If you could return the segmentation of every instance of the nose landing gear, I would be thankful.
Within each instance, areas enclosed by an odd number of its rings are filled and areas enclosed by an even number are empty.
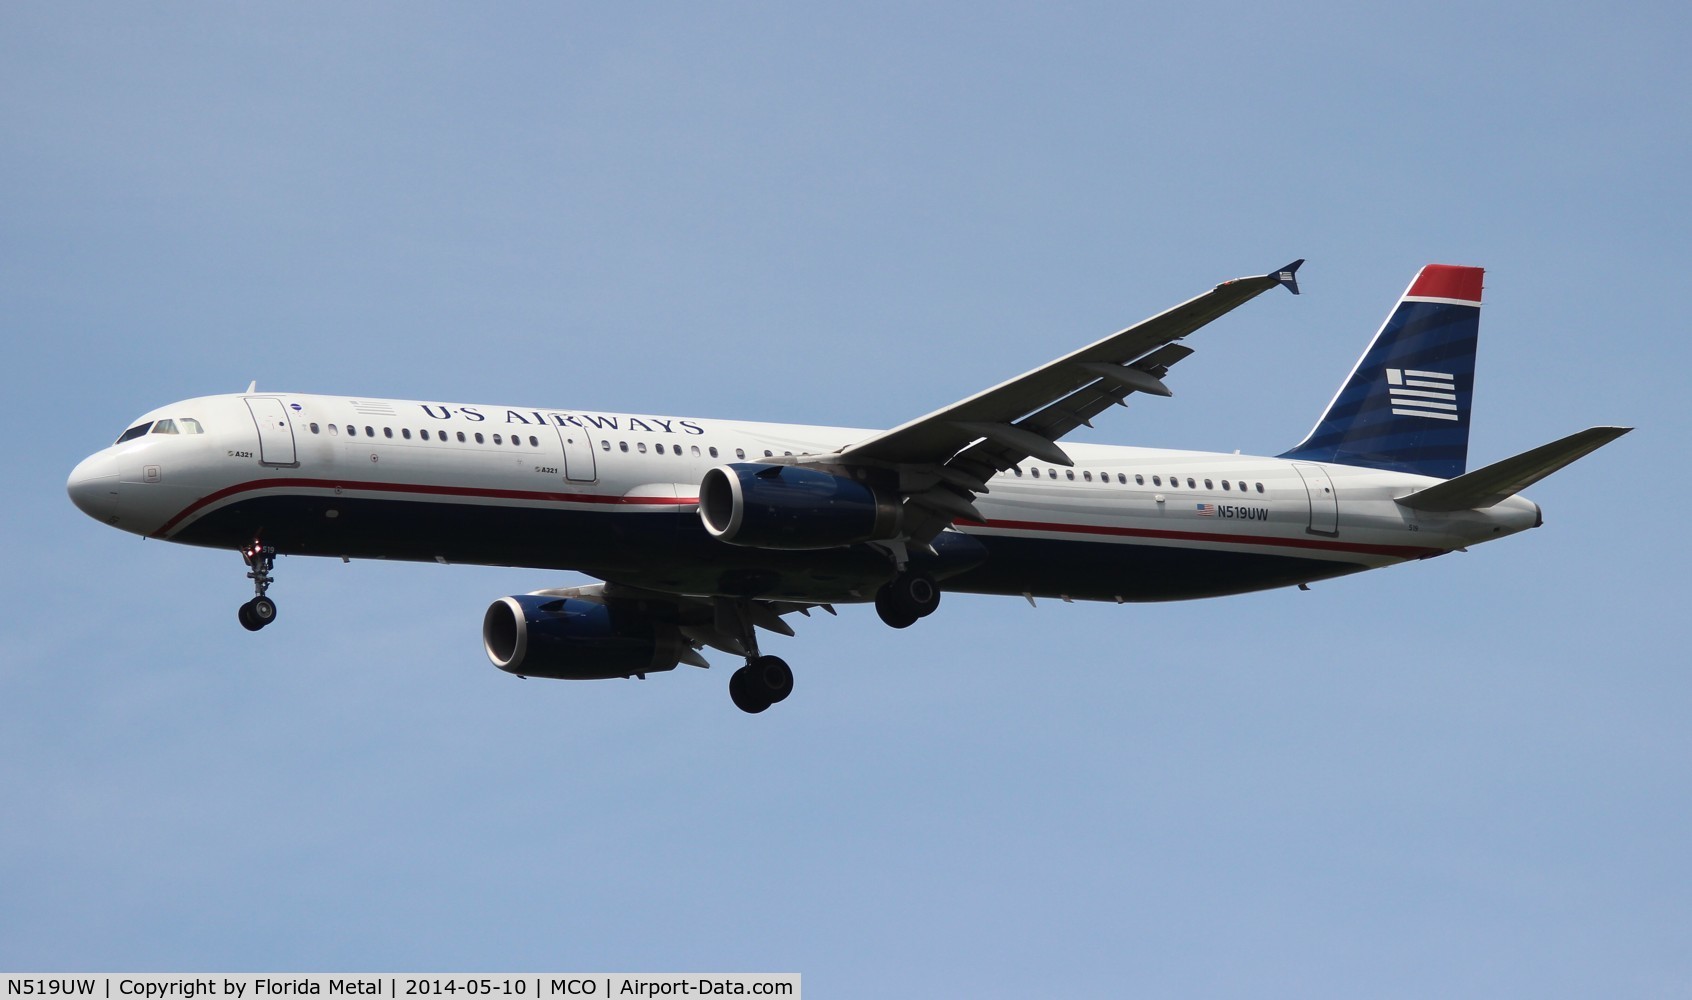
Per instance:
[[[264,545],[256,540],[241,550],[242,556],[249,568],[248,577],[254,581],[255,598],[241,605],[238,611],[238,618],[243,627],[250,631],[258,631],[274,620],[277,613],[276,604],[266,596],[266,592],[273,580],[271,573],[276,553],[274,547]]]

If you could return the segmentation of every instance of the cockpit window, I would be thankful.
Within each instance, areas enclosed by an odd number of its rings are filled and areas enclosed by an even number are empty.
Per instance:
[[[153,434],[177,434],[178,431],[173,420],[169,419],[164,419],[156,422],[152,431]]]
[[[134,426],[128,429],[119,437],[115,443],[119,444],[127,442],[146,434],[152,425],[151,421]]]
[[[196,418],[178,418],[176,422],[179,426],[181,433],[188,434],[199,434],[204,433],[201,423]]]

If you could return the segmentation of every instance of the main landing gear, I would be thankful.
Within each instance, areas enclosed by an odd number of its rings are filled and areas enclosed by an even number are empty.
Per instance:
[[[719,633],[738,641],[738,647],[746,657],[746,664],[730,675],[729,694],[736,707],[749,714],[757,714],[784,700],[791,694],[794,684],[793,672],[786,662],[779,657],[760,654],[752,609],[747,601],[720,600],[716,607],[716,626]]]
[[[731,676],[729,686],[730,696],[736,706],[746,713],[756,714],[785,699],[792,692],[794,680],[792,669],[779,657],[768,655],[753,655],[746,665],[736,670]]]
[[[901,629],[909,627],[918,620],[931,614],[938,608],[941,592],[933,578],[926,573],[905,571],[876,591],[875,606],[878,614],[887,625]]]
[[[241,605],[238,612],[239,621],[248,631],[258,631],[275,619],[277,612],[276,604],[265,595],[273,579],[271,575],[276,553],[274,547],[264,545],[256,540],[241,550],[242,556],[249,568],[248,577],[254,581],[256,595],[253,599]]]

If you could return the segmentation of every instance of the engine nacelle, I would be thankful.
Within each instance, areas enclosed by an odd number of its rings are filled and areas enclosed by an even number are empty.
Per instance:
[[[723,542],[746,547],[795,550],[832,548],[864,541],[894,537],[898,530],[901,508],[899,498],[859,482],[815,469],[793,466],[754,464],[731,464],[710,469],[702,479],[699,492],[699,514],[708,532]]]
[[[677,664],[684,646],[677,630],[628,608],[572,598],[538,595],[517,595],[496,600],[486,611],[482,629],[485,652],[497,668],[517,675],[561,679],[606,679],[672,670]]]

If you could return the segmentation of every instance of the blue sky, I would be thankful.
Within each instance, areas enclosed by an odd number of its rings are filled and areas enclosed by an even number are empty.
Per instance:
[[[1692,990],[1692,686],[1685,667],[1684,439],[1688,14],[1665,2],[1605,11],[1460,5],[852,5],[107,5],[21,2],[0,7],[0,344],[11,386],[0,687],[0,968],[97,970],[799,970],[814,995],[1665,995]],[[1637,424],[1638,431],[1534,489],[1546,527],[1475,551],[1315,587],[1188,604],[1109,607],[950,596],[938,616],[896,633],[859,607],[768,644],[796,666],[795,697],[756,719],[728,704],[726,661],[637,682],[520,683],[485,662],[476,631],[489,600],[574,579],[524,570],[282,560],[275,627],[250,636],[234,620],[247,585],[237,555],[174,547],[102,529],[68,504],[64,475],[144,410],[186,396],[264,388],[871,426],[896,424],[1233,278],[1298,258],[1303,296],[1267,295],[1193,338],[1174,391],[1102,421],[1089,440],[1273,454],[1300,439],[1416,268],[1430,260],[1488,267],[1472,461],[1492,461],[1591,424]]]

